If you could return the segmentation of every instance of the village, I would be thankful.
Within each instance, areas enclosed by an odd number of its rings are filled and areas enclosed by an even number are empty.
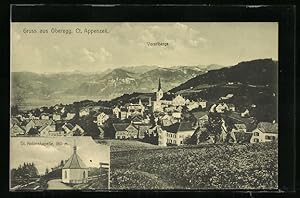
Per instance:
[[[257,122],[248,109],[238,112],[234,104],[226,102],[235,95],[230,93],[220,98],[217,102],[212,103],[200,98],[197,101],[186,99],[181,95],[171,96],[163,91],[160,79],[159,78],[157,91],[150,97],[146,100],[139,99],[137,103],[129,103],[108,107],[93,106],[87,105],[80,108],[71,108],[62,104],[53,106],[47,109],[43,108],[35,109],[12,116],[10,126],[10,132],[12,137],[37,136],[45,137],[74,136],[91,136],[95,139],[115,139],[124,140],[131,139],[145,142],[161,146],[165,146],[208,143],[247,143],[268,142],[277,140],[278,136],[278,125],[275,121],[271,122]],[[250,106],[255,108],[255,103]]]

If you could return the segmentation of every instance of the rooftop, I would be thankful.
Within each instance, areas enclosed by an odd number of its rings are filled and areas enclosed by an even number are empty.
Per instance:
[[[77,150],[76,146],[74,146],[74,150],[72,155],[68,160],[64,166],[63,169],[80,169],[87,168],[86,166],[77,153],[77,151],[75,150]]]
[[[192,122],[180,122],[175,123],[169,126],[167,126],[161,127],[165,130],[172,133],[182,132],[185,131],[189,131],[194,130],[193,127],[193,126]]]

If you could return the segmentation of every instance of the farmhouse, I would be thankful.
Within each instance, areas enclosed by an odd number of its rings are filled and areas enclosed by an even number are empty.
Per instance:
[[[115,139],[124,139],[137,138],[138,136],[138,128],[137,128],[131,123],[115,123],[114,122],[113,127],[115,131]]]
[[[267,142],[274,141],[278,139],[278,125],[277,123],[261,122],[259,124],[258,122],[257,128],[252,131],[252,136],[250,142],[252,143],[263,142]]]
[[[78,183],[86,183],[87,181],[88,173],[88,169],[82,160],[77,153],[77,149],[75,145],[73,148],[73,153],[64,166],[63,165],[62,172],[62,182],[65,183],[69,183],[73,184]]]

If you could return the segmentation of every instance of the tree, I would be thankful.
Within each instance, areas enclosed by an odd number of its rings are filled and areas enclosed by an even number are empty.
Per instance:
[[[46,167],[45,174],[46,176],[49,172],[49,169],[47,168]]]
[[[62,168],[64,165],[64,160],[61,160],[60,165]]]
[[[222,130],[221,126],[222,124],[222,119],[220,114],[215,112],[210,112],[208,115],[208,122],[207,129],[210,133],[214,135],[215,139],[214,143],[220,142],[219,141]]]
[[[13,105],[11,108],[11,115],[14,116],[18,115],[20,112],[19,113],[19,109],[18,105]]]
[[[28,135],[33,136],[35,136],[39,134],[39,132],[36,128],[32,128],[28,131]]]

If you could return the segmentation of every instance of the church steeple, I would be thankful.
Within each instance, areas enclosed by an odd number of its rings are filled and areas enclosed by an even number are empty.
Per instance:
[[[76,154],[77,148],[75,144],[73,147],[73,153]]]
[[[161,82],[159,77],[158,87],[158,91],[161,90]]]
[[[161,88],[161,82],[159,77],[158,88],[158,89],[156,93],[156,101],[160,101],[160,100],[163,96],[163,92]]]

